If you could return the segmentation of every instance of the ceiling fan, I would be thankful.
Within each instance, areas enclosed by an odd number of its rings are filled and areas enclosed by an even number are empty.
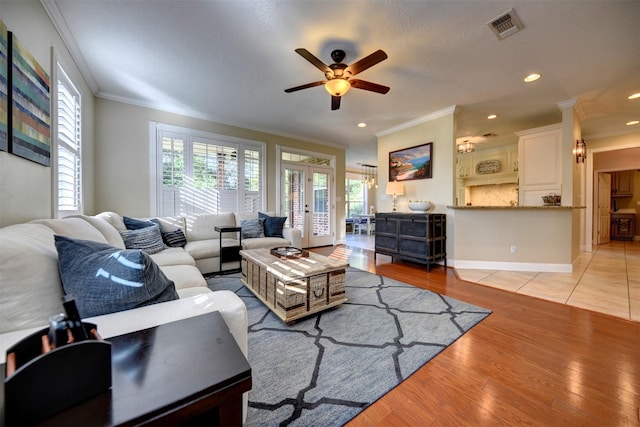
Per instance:
[[[342,63],[346,55],[344,51],[339,49],[331,51],[331,56],[334,62],[333,64],[327,65],[307,50],[303,48],[294,50],[325,74],[326,80],[318,81],[286,89],[285,92],[288,93],[321,85],[325,85],[326,90],[331,94],[331,110],[336,110],[340,108],[340,101],[342,96],[349,91],[351,87],[383,94],[389,93],[389,87],[358,79],[352,79],[352,77],[388,58],[387,54],[383,50],[378,50],[366,57],[350,65]]]

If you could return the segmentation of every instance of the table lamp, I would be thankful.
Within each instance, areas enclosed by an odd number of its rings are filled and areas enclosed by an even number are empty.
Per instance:
[[[388,182],[386,189],[386,194],[393,195],[392,210],[395,212],[397,209],[397,195],[404,195],[404,185],[400,182],[394,181],[392,182]]]

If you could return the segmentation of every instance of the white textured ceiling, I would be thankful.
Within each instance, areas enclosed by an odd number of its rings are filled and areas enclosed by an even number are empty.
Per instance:
[[[135,0],[41,0],[98,96],[267,132],[347,147],[347,167],[357,168],[356,163],[377,164],[376,134],[453,106],[459,108],[457,136],[476,136],[495,132],[494,141],[516,141],[512,132],[562,121],[557,103],[576,98],[583,117],[582,132],[585,139],[637,131],[624,124],[630,120],[640,120],[640,100],[628,101],[627,96],[640,90],[640,1],[538,0],[519,1],[465,0],[377,0],[307,1],[281,0]],[[330,95],[320,86],[288,94],[283,89],[323,79],[322,72],[293,51],[302,46],[329,65],[332,49],[344,49],[348,65],[380,48],[390,57],[357,77],[392,87],[387,95],[353,89],[343,97],[340,110],[330,111]],[[500,41],[485,24],[491,20],[512,7],[526,28]],[[524,85],[522,78],[533,70],[542,74],[540,81]],[[485,120],[491,112],[500,115],[495,121]],[[369,124],[364,130],[355,126],[361,121]]]

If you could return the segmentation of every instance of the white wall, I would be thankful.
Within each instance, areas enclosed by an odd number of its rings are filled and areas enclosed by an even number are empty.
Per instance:
[[[82,95],[83,133],[82,131],[84,184],[83,192],[85,208],[91,211],[94,203],[93,194],[93,161],[94,141],[93,137],[94,119],[94,98],[78,69],[39,1],[35,0],[3,1],[0,6],[0,17],[6,25],[8,30],[14,33],[25,47],[52,77],[52,60],[51,47],[53,47],[57,58]],[[0,227],[37,218],[49,218],[53,216],[52,193],[52,168],[43,166],[6,152],[0,152]],[[52,89],[56,88],[52,80]]]
[[[451,109],[433,114],[433,118],[411,126],[394,131],[384,133],[378,137],[378,173],[380,184],[377,192],[378,212],[390,212],[392,208],[392,197],[385,194],[386,187],[389,175],[389,152],[411,147],[425,143],[433,142],[432,151],[432,179],[426,179],[403,181],[405,196],[398,196],[398,212],[410,212],[408,205],[408,200],[430,200],[435,206],[430,212],[447,213],[447,254],[453,254],[454,229],[450,211],[445,206],[453,204],[455,198],[454,177],[455,163],[455,112]]]
[[[96,212],[108,210],[132,216],[147,216],[152,212],[150,194],[150,146],[149,125],[151,121],[200,130],[218,134],[263,142],[267,144],[267,176],[266,189],[267,211],[277,211],[276,189],[279,172],[275,170],[276,158],[276,145],[297,148],[336,156],[336,196],[340,199],[336,204],[337,241],[345,238],[344,186],[345,178],[345,151],[342,149],[274,135],[175,114],[99,98],[96,101],[96,157],[98,161],[95,168],[96,188]]]

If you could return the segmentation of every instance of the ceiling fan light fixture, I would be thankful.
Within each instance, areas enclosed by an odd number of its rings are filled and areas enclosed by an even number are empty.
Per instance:
[[[349,91],[351,87],[350,83],[346,80],[338,78],[330,80],[325,84],[325,88],[330,95],[339,97],[344,95]]]

